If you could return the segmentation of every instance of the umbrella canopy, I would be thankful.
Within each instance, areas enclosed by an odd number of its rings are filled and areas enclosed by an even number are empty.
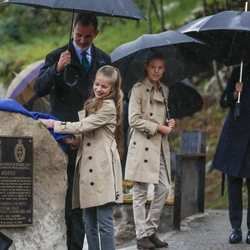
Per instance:
[[[10,99],[14,99],[24,106],[26,108],[29,110],[40,111],[40,112],[47,111],[48,109],[49,104],[48,97],[38,98],[33,90],[33,86],[39,74],[40,69],[44,64],[44,60],[40,60],[31,64],[20,72],[12,81],[9,86],[6,92],[5,97],[5,98]]]
[[[128,93],[132,86],[140,77],[143,71],[145,63],[150,53],[154,50],[160,50],[166,59],[166,73],[163,82],[169,85],[173,84],[183,79],[196,74],[203,70],[206,70],[212,60],[209,55],[209,52],[206,45],[198,40],[183,34],[177,31],[167,31],[156,34],[146,34],[133,41],[124,44],[115,49],[110,55],[113,65],[120,69],[123,79],[123,89],[126,95]]]
[[[202,97],[195,87],[187,80],[183,80],[169,87],[169,98],[168,102],[169,104],[168,106],[171,119],[172,118],[177,118],[177,119],[192,115],[197,112],[200,111],[203,105],[203,101]]]
[[[138,20],[145,19],[144,15],[132,0],[73,0],[69,0],[65,1],[61,0],[5,0],[1,3],[6,4],[16,4],[25,5],[34,7],[63,10],[67,11],[78,12],[83,12],[94,13],[100,16],[108,16],[125,18]]]
[[[249,62],[250,45],[249,41],[250,37],[250,12],[230,11],[224,11],[213,15],[203,17],[199,19],[193,21],[185,25],[177,30],[195,38],[197,38],[205,42],[210,46],[213,53],[216,60],[225,64],[230,65],[239,64],[243,58],[243,62]]]

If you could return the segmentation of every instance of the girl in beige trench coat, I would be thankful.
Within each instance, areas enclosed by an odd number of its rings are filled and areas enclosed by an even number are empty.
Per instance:
[[[137,244],[138,248],[152,249],[156,247],[166,247],[168,244],[157,237],[155,233],[158,226],[162,209],[169,191],[170,177],[170,152],[168,140],[168,135],[173,129],[175,125],[175,120],[166,120],[166,109],[168,94],[168,88],[160,82],[165,69],[165,60],[161,53],[156,51],[150,55],[145,65],[145,76],[143,80],[135,84],[132,89],[129,104],[129,122],[131,130],[125,172],[125,179],[133,181],[133,209],[137,240]],[[154,183],[154,197],[147,215],[146,214],[145,204],[147,199],[147,191],[149,183]]]
[[[84,110],[79,112],[80,122],[64,122],[49,120],[41,120],[49,128],[54,128],[55,133],[67,133],[77,135],[67,140],[67,142],[74,146],[78,145],[78,151],[74,183],[74,191],[73,202],[74,206],[84,208],[84,221],[88,244],[90,250],[99,250],[101,245],[102,250],[115,250],[115,243],[113,217],[113,202],[121,203],[123,199],[122,194],[122,177],[120,160],[114,135],[117,125],[121,123],[122,115],[122,103],[123,95],[120,88],[121,84],[121,80],[120,75],[117,69],[111,66],[104,66],[97,71],[93,86],[93,90],[90,99],[85,102]],[[99,237],[95,232],[99,231]]]

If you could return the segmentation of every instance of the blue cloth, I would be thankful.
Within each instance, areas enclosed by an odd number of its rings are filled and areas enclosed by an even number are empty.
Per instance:
[[[57,118],[49,114],[47,114],[36,112],[31,112],[27,110],[19,103],[13,99],[0,99],[0,110],[11,112],[20,113],[27,116],[31,117],[36,120],[37,120],[40,118],[45,119],[49,119],[58,120]],[[54,133],[53,129],[49,129],[49,130],[51,134],[54,138],[60,145],[65,152],[66,148],[66,144],[64,142],[63,144],[63,139],[65,139],[73,136],[72,135],[66,134],[64,134]]]

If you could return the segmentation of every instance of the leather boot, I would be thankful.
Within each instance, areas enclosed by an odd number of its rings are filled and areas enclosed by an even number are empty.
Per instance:
[[[237,243],[238,243],[242,241],[242,232],[240,228],[234,228],[233,227],[232,232],[229,238],[229,243],[234,243],[232,244]]]
[[[249,244],[250,244],[250,230],[249,230],[246,237],[246,243]]]
[[[168,247],[168,243],[159,239],[156,235],[155,233],[153,234],[150,236],[149,235],[149,240],[150,238],[151,242],[155,244],[155,246],[160,248],[163,247]]]
[[[140,249],[154,249],[156,247],[151,241],[148,237],[145,237],[141,239],[137,239],[137,248]]]

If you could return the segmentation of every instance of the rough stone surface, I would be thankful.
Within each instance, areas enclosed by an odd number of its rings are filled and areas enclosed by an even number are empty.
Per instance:
[[[61,149],[59,145],[50,134],[48,130],[39,122],[29,117],[20,114],[0,111],[0,136],[7,136],[22,137],[29,136],[33,137],[33,222],[32,226],[17,228],[0,228],[0,231],[13,240],[10,250],[66,250],[66,231],[64,217],[64,207],[66,187],[66,173],[67,157]]]

